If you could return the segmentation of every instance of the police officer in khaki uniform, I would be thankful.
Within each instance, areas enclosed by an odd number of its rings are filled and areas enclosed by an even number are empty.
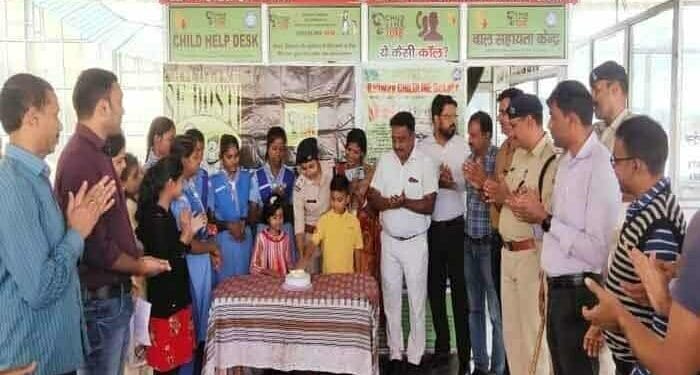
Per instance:
[[[513,155],[518,146],[512,136],[512,129],[507,111],[511,100],[515,97],[524,93],[519,88],[508,88],[500,93],[497,98],[498,106],[498,120],[501,126],[501,130],[507,138],[500,147],[496,157],[495,168],[495,175],[497,180],[500,181],[504,178],[511,166]],[[496,286],[498,295],[500,300],[501,294],[501,289],[500,285],[501,275],[501,258],[502,238],[499,231],[500,211],[502,206],[494,204],[490,204],[490,216],[491,224],[494,229],[495,233],[492,240],[492,248],[494,252],[492,259],[492,272]]]
[[[519,147],[514,153],[511,167],[501,182],[491,179],[486,182],[484,188],[487,200],[502,205],[499,227],[503,240],[501,277],[504,342],[511,375],[527,375],[530,364],[537,350],[540,351],[535,374],[542,375],[549,374],[550,368],[549,352],[545,339],[537,340],[541,321],[538,303],[538,298],[541,285],[541,272],[540,263],[541,241],[537,239],[532,225],[518,219],[509,206],[509,202],[516,196],[531,191],[537,191],[545,206],[549,208],[556,168],[555,154],[551,141],[543,130],[542,119],[542,106],[536,95],[522,94],[512,99],[508,108],[508,114],[511,120],[512,136]]]
[[[602,120],[594,124],[593,128],[600,140],[612,154],[615,138],[615,134],[620,124],[629,118],[634,116],[627,107],[628,101],[628,76],[624,67],[612,61],[607,61],[591,71],[589,79],[594,107],[595,117]],[[617,247],[617,241],[620,229],[625,219],[627,209],[634,196],[623,192],[623,203],[619,212],[614,234],[610,246],[610,256],[612,257]],[[601,374],[613,372],[614,366],[611,351],[604,345],[599,354]],[[591,334],[600,328],[590,327]]]
[[[627,109],[628,97],[628,78],[625,68],[613,61],[607,61],[594,69],[590,74],[589,80],[593,98],[595,114],[596,118],[603,120],[594,124],[594,129],[602,143],[612,152],[615,138],[615,133],[620,124],[625,120],[634,115]]]
[[[316,138],[307,138],[302,140],[297,148],[297,155],[296,159],[299,175],[295,182],[293,198],[294,214],[294,226],[297,248],[302,257],[307,255],[306,252],[316,247],[310,245],[311,236],[321,215],[329,209],[330,199],[330,182],[333,176],[331,169],[322,169],[319,159],[319,151]],[[309,272],[313,274],[319,273],[321,261],[320,254],[316,254],[308,268]]]

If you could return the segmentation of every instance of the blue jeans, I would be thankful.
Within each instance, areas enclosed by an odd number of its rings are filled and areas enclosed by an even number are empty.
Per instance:
[[[492,334],[492,352],[490,369],[498,375],[503,375],[505,371],[505,352],[503,340],[501,310],[497,292],[494,281],[491,267],[492,263],[492,242],[490,237],[485,237],[481,239],[475,239],[465,236],[464,248],[465,252],[465,277],[467,281],[469,308],[469,317],[470,331],[475,367],[484,372],[489,372],[489,357],[486,342],[485,306],[487,302],[493,329]]]
[[[129,325],[134,307],[131,292],[123,291],[120,297],[102,300],[96,299],[84,300],[83,304],[87,328],[87,332],[90,348],[84,368],[79,370],[79,375],[122,375],[125,361],[129,338]]]

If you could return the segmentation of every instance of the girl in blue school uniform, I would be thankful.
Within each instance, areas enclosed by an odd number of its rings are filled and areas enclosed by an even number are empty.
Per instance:
[[[251,176],[249,172],[241,169],[239,163],[239,143],[233,135],[226,134],[221,136],[220,145],[220,162],[221,170],[211,176],[210,192],[211,202],[210,209],[213,213],[220,230],[216,238],[222,257],[222,265],[216,274],[217,283],[229,277],[249,274],[251,253],[253,242],[253,235],[247,221],[249,211],[251,184]]]
[[[209,190],[209,179],[210,177],[208,171],[204,168],[205,162],[202,161],[194,178],[194,183],[201,200],[207,207],[210,205]],[[199,159],[204,160],[205,139],[202,132],[195,128],[191,128],[186,131],[185,134],[191,137],[195,142],[195,152],[199,154]]]
[[[214,270],[220,266],[220,253],[217,245],[213,238],[208,237],[205,224],[195,235],[191,243],[191,252],[186,257],[190,280],[195,330],[197,337],[197,350],[193,362],[180,368],[179,375],[200,374],[201,367],[204,344],[206,338],[209,308],[211,303],[214,278]],[[171,204],[171,210],[177,220],[181,211],[186,209],[190,211],[194,221],[200,220],[206,223],[206,207],[196,186],[196,178],[203,154],[196,152],[196,141],[190,135],[180,135],[175,138],[171,154],[181,160],[183,165],[183,189],[182,196]]]
[[[292,260],[296,262],[297,256],[294,235],[293,220],[294,216],[292,196],[296,177],[294,171],[285,164],[287,156],[287,137],[283,128],[275,126],[269,129],[266,138],[266,147],[265,164],[254,172],[251,182],[253,209],[254,222],[258,222],[262,208],[269,203],[270,199],[273,195],[279,196],[283,201],[285,215],[283,229],[290,238],[292,246]],[[267,224],[259,222],[257,232],[261,231]]]

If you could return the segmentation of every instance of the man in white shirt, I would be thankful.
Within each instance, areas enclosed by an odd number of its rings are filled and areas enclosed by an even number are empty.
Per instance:
[[[614,144],[616,130],[623,121],[632,116],[631,112],[627,109],[628,95],[628,78],[625,68],[613,61],[607,61],[591,71],[589,79],[592,92],[594,110],[596,118],[603,120],[594,124],[594,129],[601,142],[612,152]]]
[[[587,289],[583,281],[587,277],[599,280],[607,264],[608,254],[621,201],[620,189],[610,162],[610,152],[599,140],[592,128],[593,103],[591,95],[581,83],[576,81],[563,81],[555,88],[547,102],[551,111],[550,125],[555,145],[567,151],[559,160],[552,197],[551,214],[541,204],[531,191],[517,197],[513,209],[517,216],[538,226],[534,229],[544,231],[541,264],[547,280],[547,337],[555,375],[598,375],[599,363],[595,356],[602,343],[601,331],[596,329],[589,330],[591,324],[582,317],[582,306],[592,307],[596,303],[594,294]]]
[[[469,361],[471,349],[467,310],[468,306],[464,267],[464,246],[465,181],[461,169],[469,154],[469,148],[464,138],[456,134],[457,103],[451,96],[437,95],[432,102],[431,111],[433,126],[433,135],[420,142],[419,149],[431,158],[439,172],[439,186],[428,236],[429,245],[428,278],[428,294],[436,337],[432,365],[447,365],[450,353],[450,334],[446,308],[446,281],[449,276],[456,338],[460,367],[460,374],[464,374],[469,368]]]
[[[427,288],[428,258],[427,233],[430,224],[438,187],[438,171],[429,157],[415,147],[415,119],[409,112],[399,112],[391,118],[390,122],[393,151],[384,154],[378,162],[369,193],[370,204],[379,212],[382,226],[381,241],[381,272],[384,309],[387,329],[387,339],[390,350],[391,374],[403,374],[402,354],[403,350],[402,315],[401,317],[403,282],[405,276],[408,293],[410,314],[410,332],[407,351],[408,373],[415,374],[425,373],[420,366],[425,347],[425,308]]]

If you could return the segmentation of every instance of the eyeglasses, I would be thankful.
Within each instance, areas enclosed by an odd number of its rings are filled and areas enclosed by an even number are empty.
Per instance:
[[[630,160],[635,159],[635,157],[625,157],[617,158],[611,155],[610,162],[613,167],[618,163]]]

